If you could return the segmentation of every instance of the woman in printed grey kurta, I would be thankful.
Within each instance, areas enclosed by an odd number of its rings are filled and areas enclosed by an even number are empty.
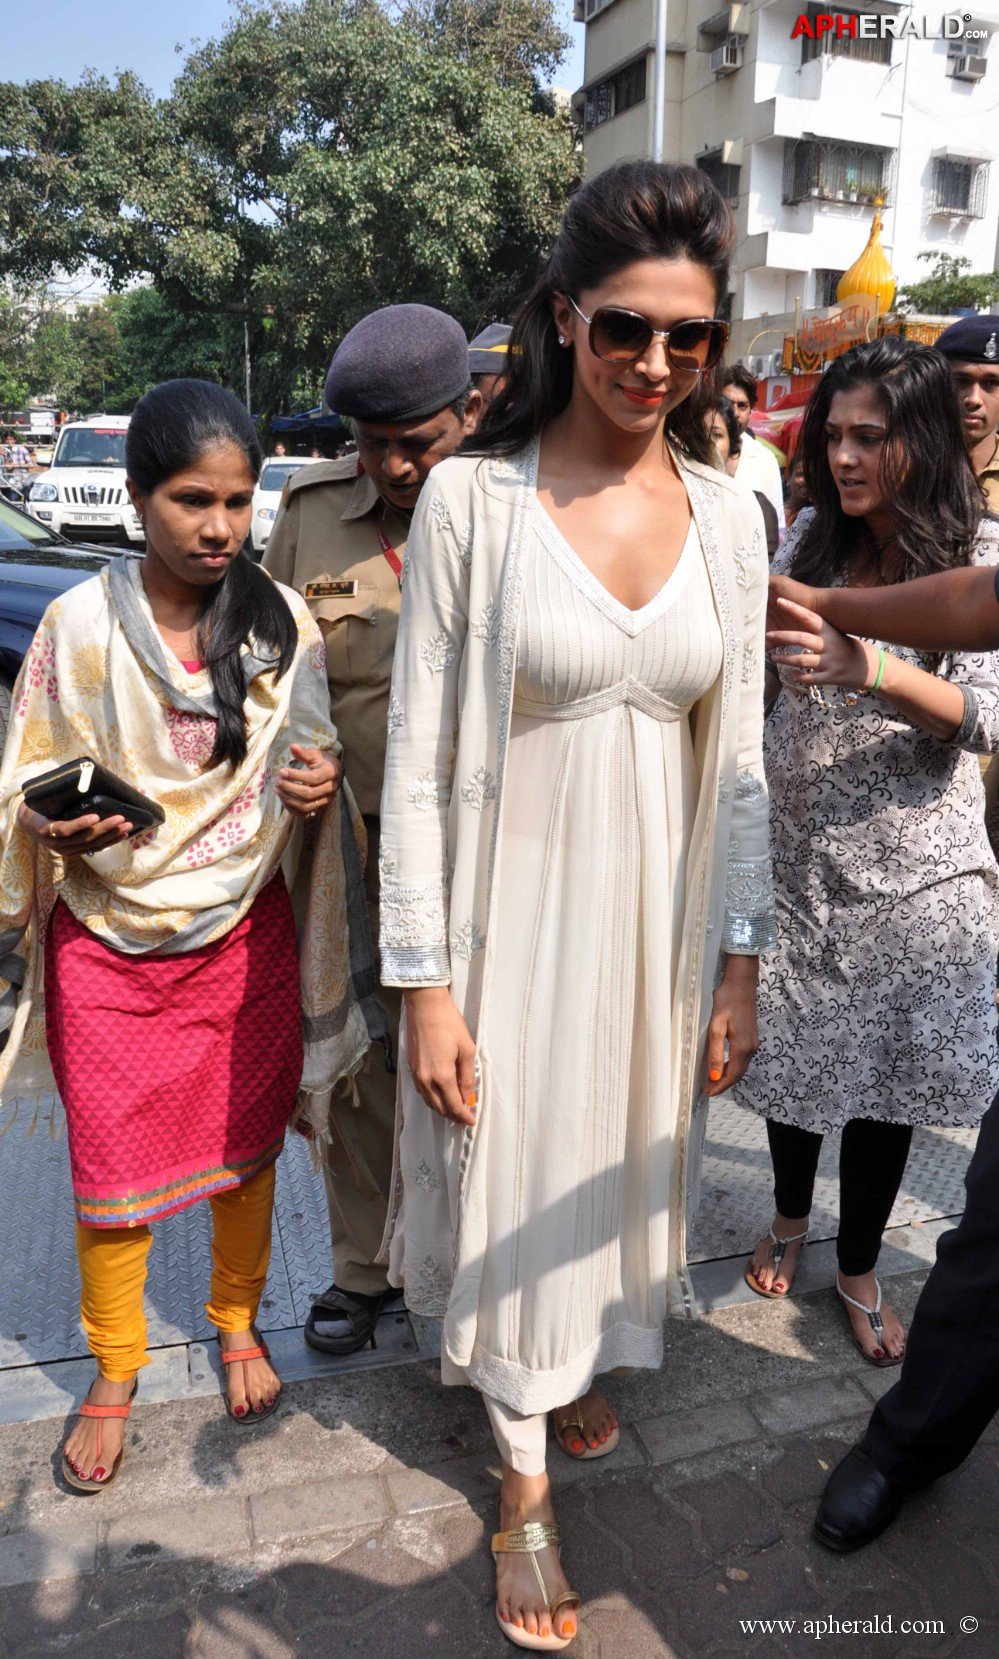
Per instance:
[[[999,750],[999,659],[988,655],[952,654],[939,663],[899,648],[884,658],[829,631],[822,682],[844,664],[846,677],[816,691],[813,654],[799,652],[805,634],[791,630],[792,657],[779,668],[783,686],[767,722],[764,749],[770,796],[779,944],[760,974],[760,1051],[735,1092],[740,1103],[766,1116],[775,1166],[778,1238],[804,1231],[821,1136],[843,1133],[839,1259],[841,1290],[873,1311],[880,1298],[873,1272],[882,1232],[899,1187],[913,1125],[977,1125],[998,1084],[994,973],[999,936],[999,882],[985,827],[978,754]],[[980,517],[946,365],[930,351],[877,341],[842,359],[823,378],[823,397],[809,412],[802,440],[821,509],[801,512],[773,568],[798,575],[830,520],[839,530],[843,557],[827,578],[871,581],[871,542],[827,492],[844,482],[855,523],[874,527],[893,578],[904,572],[906,523],[915,521],[942,562],[999,565],[999,523]],[[865,1355],[881,1363],[901,1358],[904,1339],[894,1316],[878,1311],[885,1329],[855,1308],[854,1329]],[[748,1280],[756,1289],[781,1292],[788,1280],[769,1237],[757,1253]],[[877,456],[890,446],[892,420],[902,434],[911,471],[889,487],[877,477]],[[835,688],[871,685],[882,669],[876,696]],[[822,575],[806,563],[803,578],[824,586]],[[914,511],[911,491],[917,485],[929,498]],[[967,541],[947,553],[957,524]]]
[[[524,358],[548,357],[541,391],[564,395],[521,448],[442,462],[423,491],[411,528],[396,656],[382,821],[382,977],[406,989],[396,1209],[389,1272],[416,1310],[444,1317],[442,1377],[483,1391],[504,1460],[504,1527],[552,1520],[544,1473],[546,1412],[586,1396],[597,1371],[660,1363],[665,1312],[691,1313],[683,1233],[704,1114],[695,1116],[710,1022],[717,1086],[743,1068],[755,1031],[755,957],[772,935],[765,782],[762,773],[762,633],[768,567],[757,504],[685,447],[707,448],[699,414],[664,430],[663,411],[614,402],[617,378],[641,387],[649,371],[588,357],[586,329],[553,320],[552,300],[600,289],[592,270],[538,286]],[[612,512],[649,503],[646,597],[627,604],[593,573],[601,552],[599,471],[609,443],[601,410],[566,449],[578,472],[560,493],[588,503],[570,541],[548,490],[558,413],[577,396],[576,374],[610,404],[611,437],[644,467]],[[635,261],[616,232],[608,238],[603,281],[628,283],[632,309],[671,321],[713,309],[716,273],[701,250],[686,310],[668,259]],[[637,179],[662,201],[689,204],[691,234],[729,238],[727,210],[695,170],[642,167],[616,169],[587,189],[600,194]],[[515,1601],[501,1561],[498,1609],[504,1630],[539,1639],[555,1613]],[[606,1402],[585,1421],[590,1452],[610,1450],[616,1437]],[[454,1034],[440,1075],[423,1062],[433,1019]],[[724,1060],[719,1009],[753,977]],[[671,410],[693,392],[697,375],[687,371],[672,382]],[[623,544],[619,588],[644,550]],[[590,247],[584,192],[569,211]],[[675,374],[648,343],[657,381]],[[443,1116],[446,1069],[459,1100]],[[574,1425],[562,1449],[584,1453]],[[713,323],[693,329],[705,342],[717,337]],[[557,1563],[546,1561],[546,1583],[558,1586]]]

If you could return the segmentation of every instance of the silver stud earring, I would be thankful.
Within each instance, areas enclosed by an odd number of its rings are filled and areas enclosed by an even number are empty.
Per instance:
[[[562,334],[558,334],[558,343],[561,345],[565,345],[566,341],[566,337]]]

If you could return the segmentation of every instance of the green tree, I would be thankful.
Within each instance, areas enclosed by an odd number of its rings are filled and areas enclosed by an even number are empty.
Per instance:
[[[922,261],[935,261],[928,278],[906,285],[899,293],[896,303],[899,310],[927,314],[945,315],[964,309],[987,309],[999,299],[999,269],[989,273],[971,274],[971,262],[968,258],[935,251],[923,251],[917,257]]]
[[[0,282],[0,409],[13,410],[23,407],[31,393],[26,364],[27,331],[25,324],[25,307],[31,303],[24,293]]]
[[[164,301],[179,311],[221,316],[229,377],[248,323],[257,408],[277,409],[307,390],[314,397],[332,348],[357,318],[376,306],[406,300],[440,305],[472,329],[489,317],[508,316],[536,269],[578,170],[574,128],[540,85],[566,48],[549,0],[406,0],[392,15],[373,0],[241,0],[225,33],[188,57],[169,99],[156,102],[133,76],[0,88],[0,271],[23,276],[89,264],[105,272],[113,287],[137,275],[151,277]]]
[[[153,287],[144,286],[108,298],[101,325],[109,324],[114,334],[114,345],[107,358],[102,396],[92,404],[113,413],[128,412],[143,393],[163,380],[188,376],[211,379],[239,390],[234,340],[226,341],[226,319],[214,313],[181,311]]]

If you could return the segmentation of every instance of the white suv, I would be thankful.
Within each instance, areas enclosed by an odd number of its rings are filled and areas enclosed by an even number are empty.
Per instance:
[[[97,415],[62,426],[50,466],[44,478],[32,482],[26,507],[30,515],[48,527],[75,540],[124,542],[141,546],[144,541],[143,527],[129,499],[125,485],[125,440],[129,422],[129,416]]]

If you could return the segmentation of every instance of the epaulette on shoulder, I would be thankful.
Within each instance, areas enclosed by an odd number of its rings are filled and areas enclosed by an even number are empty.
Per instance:
[[[287,494],[291,495],[319,484],[341,483],[353,483],[357,476],[357,458],[354,453],[337,459],[315,461],[290,473],[285,489]]]

